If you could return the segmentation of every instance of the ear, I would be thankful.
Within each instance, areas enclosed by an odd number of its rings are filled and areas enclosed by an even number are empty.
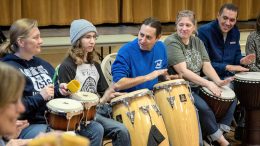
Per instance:
[[[155,39],[159,40],[161,38],[162,34],[161,34]]]
[[[221,15],[218,11],[217,16],[218,20],[221,16]]]
[[[22,48],[23,48],[25,43],[23,39],[19,38],[18,37],[17,44],[18,46]]]

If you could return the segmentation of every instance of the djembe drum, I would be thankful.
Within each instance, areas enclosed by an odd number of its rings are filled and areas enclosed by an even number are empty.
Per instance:
[[[260,72],[245,72],[241,73],[235,74],[234,86],[234,90],[241,104],[245,107],[246,111],[246,120],[245,131],[243,139],[243,144],[252,146],[256,145],[260,146]]]
[[[58,99],[53,99],[48,102],[47,105],[48,110],[46,112],[47,121],[51,128],[52,128],[55,130],[71,131],[75,131],[78,127],[82,119],[83,113],[83,107],[81,103],[75,100],[64,98],[56,98]]]
[[[199,95],[205,100],[214,113],[217,120],[217,121],[221,120],[224,116],[233,102],[235,98],[235,94],[234,91],[227,86],[223,86],[220,88],[222,92],[220,97],[215,96],[208,88],[204,87],[201,88],[200,91]]]

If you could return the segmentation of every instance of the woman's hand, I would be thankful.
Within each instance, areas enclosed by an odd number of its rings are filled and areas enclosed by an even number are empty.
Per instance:
[[[40,91],[40,95],[44,98],[45,101],[51,100],[54,96],[54,85],[52,84],[50,84],[46,86]]]
[[[71,94],[67,88],[67,83],[60,83],[59,87],[59,91],[63,96],[67,96]]]
[[[217,82],[215,83],[219,86],[222,86],[227,85],[232,81],[234,80],[234,77],[230,77],[228,78],[224,79],[226,80],[220,80]]]
[[[220,97],[221,95],[221,90],[214,82],[210,81],[209,80],[206,86],[215,96]]]
[[[5,145],[8,146],[25,146],[32,140],[30,139],[12,139]]]

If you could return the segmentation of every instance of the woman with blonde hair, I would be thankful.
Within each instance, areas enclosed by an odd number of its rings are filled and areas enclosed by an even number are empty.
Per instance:
[[[4,141],[2,140],[3,136],[16,134],[15,133],[17,132],[16,125],[17,119],[20,115],[22,113],[26,110],[25,109],[21,101],[21,97],[23,92],[25,81],[23,75],[14,68],[4,63],[0,62],[0,82],[1,80],[0,89],[0,141],[0,145],[3,146],[5,145]],[[23,144],[25,144],[29,141],[25,140],[12,140],[6,145],[11,145],[15,144],[18,145],[18,143]]]
[[[25,107],[25,111],[19,119],[24,120],[28,120],[30,125],[24,129],[18,137],[24,139],[33,138],[41,132],[48,132],[48,127],[46,121],[44,117],[44,113],[46,109],[46,102],[50,100],[55,96],[62,96],[68,94],[66,90],[66,84],[62,83],[60,85],[53,83],[52,78],[55,71],[53,67],[47,62],[35,56],[41,52],[41,47],[42,41],[38,27],[37,20],[26,19],[20,19],[14,22],[10,29],[10,40],[2,45],[0,49],[0,58],[2,58],[2,61],[7,63],[11,65],[21,72],[26,78],[26,82],[25,87],[23,93],[22,101]]]
[[[178,74],[181,74],[184,79],[190,81],[191,90],[194,98],[195,105],[198,110],[200,123],[202,130],[203,135],[218,144],[222,146],[226,146],[230,145],[223,135],[223,132],[227,132],[230,130],[229,126],[233,118],[233,114],[236,106],[236,100],[232,103],[225,115],[220,120],[218,124],[217,122],[214,113],[202,97],[199,96],[198,93],[200,87],[206,87],[216,96],[220,96],[221,92],[219,87],[228,84],[233,78],[229,78],[225,80],[221,80],[212,66],[204,45],[202,41],[197,37],[192,35],[196,28],[196,23],[195,14],[191,11],[187,10],[183,10],[177,14],[176,23],[177,33],[173,33],[173,34],[166,38],[165,43],[168,53],[168,61],[169,67],[174,69]],[[205,79],[200,76],[202,71],[210,80]]]

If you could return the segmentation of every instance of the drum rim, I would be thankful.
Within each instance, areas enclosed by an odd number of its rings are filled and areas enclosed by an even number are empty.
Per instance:
[[[260,83],[260,79],[259,81],[257,80],[251,80],[241,79],[235,78],[234,81],[243,83],[247,83],[258,84]]]
[[[240,81],[238,80],[246,81],[251,82],[249,81],[254,82],[260,82],[260,79],[252,79],[241,77],[241,75],[247,74],[251,75],[249,74],[259,74],[260,76],[260,72],[240,72],[242,73],[238,73],[234,75],[236,81],[237,80]]]
[[[230,102],[234,101],[236,97],[232,97],[231,99],[226,99],[220,98],[216,96],[212,95],[207,92],[202,88],[200,88],[200,92],[201,91],[208,96],[214,99],[221,101],[225,101]]]
[[[90,92],[85,92],[81,91],[76,93],[75,93],[71,95],[71,99],[79,101],[83,103],[90,102],[98,102],[99,98],[98,95],[95,94]],[[96,97],[94,98],[96,99],[90,100],[84,100],[76,98],[74,97],[78,97],[77,93],[85,93],[90,94]]]
[[[153,89],[156,90],[165,89],[169,87],[171,87],[175,85],[190,85],[187,83],[189,82],[182,79],[179,79],[178,81],[166,83],[161,85],[159,85],[160,83],[154,85]],[[172,81],[174,81],[173,79]]]
[[[145,92],[137,93],[130,96],[126,96],[123,98],[118,98],[121,96],[117,97],[118,99],[113,101],[113,99],[112,99],[110,104],[113,106],[113,105],[124,102],[125,99],[130,99],[140,97],[146,95],[148,95],[153,96],[153,95],[152,91],[147,89]],[[132,91],[134,92],[139,91],[138,89],[137,91],[136,89],[136,91]],[[140,89],[140,90],[141,91],[145,89]],[[129,94],[132,93],[132,92],[129,92]]]
[[[76,102],[79,102],[81,106],[76,109],[71,109],[71,111],[62,111],[60,108],[54,107],[51,105],[50,106],[50,101],[55,100],[59,101],[57,100],[63,100],[72,101],[76,103],[75,101],[77,101],[72,99],[66,98],[55,98],[57,99],[53,99],[49,101],[46,105],[46,106],[48,110],[48,111],[52,111],[58,113],[72,113],[81,112],[82,111],[83,113],[84,108],[82,104],[78,101]],[[53,109],[54,108],[56,109]]]

